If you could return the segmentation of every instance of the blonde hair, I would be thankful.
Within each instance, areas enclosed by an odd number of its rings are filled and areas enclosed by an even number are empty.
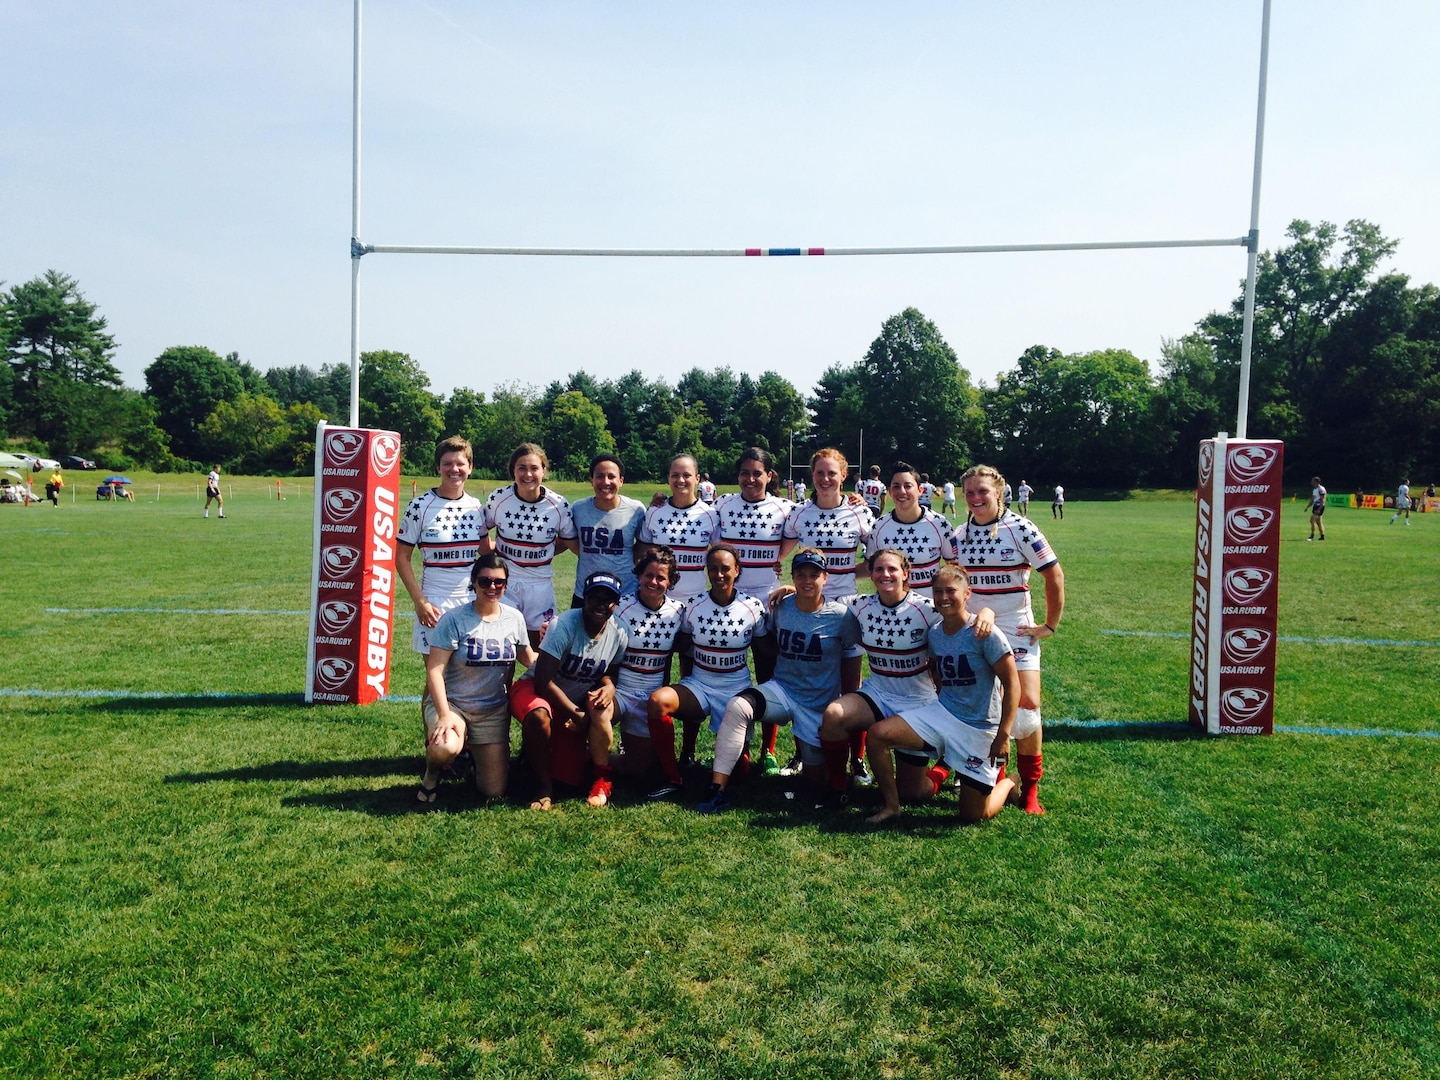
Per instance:
[[[932,578],[932,587],[943,580],[956,579],[968,588],[970,584],[968,572],[964,567],[949,563],[942,563],[940,567],[936,570]]]
[[[970,467],[961,477],[961,490],[970,478],[990,479],[995,490],[997,513],[994,521],[991,525],[991,538],[998,536],[999,521],[1004,512],[1004,492],[1006,481],[1002,474],[993,466],[978,464]],[[973,512],[968,511],[965,526],[967,532],[974,519]]]

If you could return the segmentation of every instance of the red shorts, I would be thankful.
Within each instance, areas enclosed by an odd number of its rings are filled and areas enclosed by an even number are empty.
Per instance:
[[[510,692],[510,708],[515,718],[522,721],[530,713],[538,709],[546,712],[552,719],[549,750],[552,775],[554,779],[578,788],[585,786],[589,757],[586,736],[583,731],[569,729],[554,722],[554,711],[548,699],[537,693],[533,679],[526,678],[514,682]]]
[[[523,721],[530,712],[539,709],[551,714],[553,720],[553,708],[549,700],[537,693],[533,678],[522,678],[513,683],[509,693],[509,700],[511,712],[515,719]]]

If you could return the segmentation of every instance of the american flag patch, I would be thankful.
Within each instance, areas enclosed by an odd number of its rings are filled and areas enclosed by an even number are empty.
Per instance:
[[[1045,545],[1043,541],[1037,540],[1031,544],[1033,550],[1037,553],[1043,552]]]

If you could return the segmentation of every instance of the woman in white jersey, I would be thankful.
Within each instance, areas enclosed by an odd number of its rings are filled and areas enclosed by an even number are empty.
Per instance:
[[[667,594],[675,572],[675,556],[666,546],[658,546],[644,552],[634,565],[633,574],[637,581],[637,591],[622,598],[612,618],[627,632],[627,649],[616,674],[616,703],[623,751],[612,760],[616,775],[638,777],[650,771],[656,763],[648,722],[649,695],[667,683],[685,604]]]
[[[663,504],[649,507],[639,531],[639,541],[645,545],[669,547],[676,559],[676,572],[669,593],[682,601],[702,594],[706,591],[705,568],[706,552],[718,532],[719,518],[716,508],[698,497],[698,463],[692,455],[682,453],[670,460],[668,479],[671,495]]]
[[[556,615],[557,607],[553,584],[553,559],[559,550],[577,551],[577,535],[568,500],[543,485],[549,462],[544,450],[535,443],[522,443],[512,452],[507,469],[514,483],[493,490],[485,505],[483,551],[496,550],[509,561],[512,573],[504,602],[524,612],[532,646],[539,646],[542,626]],[[495,536],[492,544],[488,533],[493,528]]]
[[[648,718],[653,750],[665,776],[662,785],[650,794],[651,799],[670,798],[683,790],[683,769],[693,762],[700,723],[708,713],[717,730],[729,699],[751,685],[747,656],[753,647],[757,677],[761,682],[772,676],[775,656],[764,602],[736,591],[740,567],[738,552],[728,544],[715,544],[707,554],[706,570],[711,586],[708,592],[686,602],[677,643],[683,677],[679,684],[662,686],[649,696]],[[674,731],[677,716],[684,724],[680,758],[676,757]]]
[[[856,593],[857,551],[865,542],[875,522],[863,499],[848,499],[841,486],[848,473],[848,463],[843,453],[834,448],[822,448],[811,457],[811,471],[815,489],[812,500],[795,506],[785,524],[781,555],[782,561],[798,546],[815,547],[826,556],[828,574],[824,592],[827,599],[838,599]]]
[[[828,792],[823,805],[835,809],[847,803],[851,777],[847,768],[853,734],[865,731],[884,718],[937,701],[936,687],[930,675],[927,640],[929,628],[940,621],[929,600],[917,596],[908,587],[910,564],[903,552],[883,548],[870,556],[867,567],[877,589],[874,594],[848,596],[845,601],[860,627],[860,644],[868,657],[871,673],[857,692],[844,694],[825,708],[819,732],[820,746],[825,758]]]
[[[969,514],[967,521],[955,530],[958,558],[969,574],[973,594],[996,611],[996,624],[1012,645],[1021,683],[1021,695],[1014,730],[1023,804],[1027,813],[1044,814],[1037,793],[1043,775],[1041,705],[1040,642],[1057,632],[1065,605],[1064,573],[1057,557],[1033,521],[1002,508],[1004,479],[994,467],[977,464],[962,476],[962,490]],[[1032,609],[1029,580],[1032,569],[1044,578],[1045,618],[1039,622]]]
[[[741,569],[737,589],[764,602],[780,582],[780,554],[786,522],[794,504],[778,495],[779,483],[772,456],[763,448],[751,447],[742,454],[736,465],[739,491],[722,497],[715,505],[720,517],[718,539],[733,546],[740,553]],[[762,775],[778,774],[780,766],[775,754],[778,725],[763,722],[760,767]]]
[[[470,600],[469,576],[485,532],[483,507],[477,498],[467,493],[464,486],[473,469],[473,451],[470,443],[462,437],[450,437],[437,444],[434,459],[441,483],[409,502],[397,535],[396,570],[416,609],[411,648],[427,657],[431,648],[428,633],[446,611]],[[422,574],[418,582],[413,567],[413,553],[418,546],[422,557]]]
[[[953,526],[943,517],[919,503],[920,479],[912,465],[898,461],[892,468],[889,492],[894,508],[877,521],[866,540],[867,555],[886,548],[903,552],[910,562],[909,588],[929,600],[931,579],[942,562],[953,562],[955,558]]]
[[[425,730],[426,767],[416,797],[421,804],[435,803],[440,772],[468,745],[474,759],[476,787],[483,796],[494,798],[505,794],[509,760],[509,693],[517,661],[528,668],[538,657],[530,646],[522,614],[501,602],[510,572],[504,559],[494,552],[475,559],[467,579],[476,596],[472,603],[448,609],[431,632],[432,644],[426,660],[426,693],[421,701]]]

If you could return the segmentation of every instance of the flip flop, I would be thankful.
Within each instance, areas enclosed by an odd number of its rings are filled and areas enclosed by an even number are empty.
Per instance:
[[[438,784],[434,787],[426,787],[422,782],[416,789],[417,803],[421,805],[431,805],[435,803],[438,795]]]
[[[550,797],[543,797],[531,802],[529,807],[531,810],[544,811],[550,811],[552,808],[552,801]]]

